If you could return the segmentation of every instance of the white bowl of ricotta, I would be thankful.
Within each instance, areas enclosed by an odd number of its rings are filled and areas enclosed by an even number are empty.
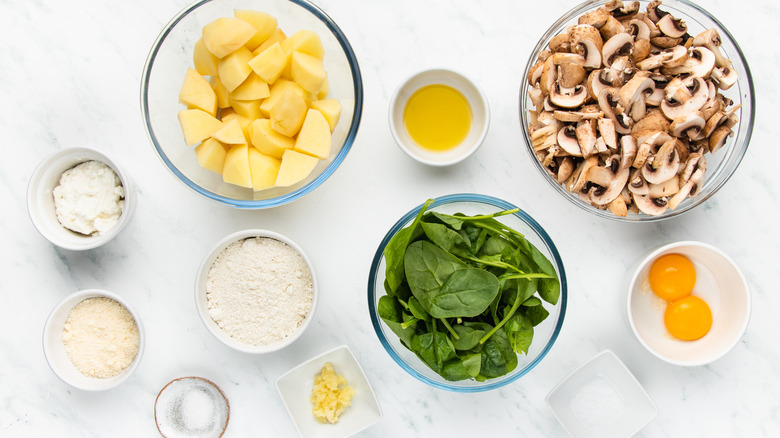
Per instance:
[[[79,147],[60,150],[43,159],[33,172],[28,185],[27,200],[28,212],[35,227],[52,244],[65,249],[77,251],[91,249],[102,245],[114,238],[129,222],[135,209],[135,192],[129,177],[113,160],[101,152],[88,148]]]
[[[231,234],[219,241],[204,259],[198,271],[195,286],[195,298],[199,316],[210,333],[224,344],[238,351],[257,354],[277,351],[291,344],[300,337],[313,319],[318,299],[318,290],[315,272],[312,263],[300,247],[290,239],[275,232],[257,229],[248,229]]]

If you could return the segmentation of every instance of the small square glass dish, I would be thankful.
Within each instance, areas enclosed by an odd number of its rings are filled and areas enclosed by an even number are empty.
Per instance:
[[[354,435],[379,421],[382,417],[382,411],[374,392],[364,372],[352,352],[345,344],[319,355],[297,366],[281,376],[276,381],[276,387],[301,437],[308,438],[342,438]],[[312,412],[312,404],[310,400],[314,386],[314,377],[321,372],[323,365],[327,362],[331,363],[336,373],[344,376],[350,386],[355,392],[350,405],[342,413],[338,422],[333,424],[319,423]]]
[[[590,437],[609,438],[627,437],[635,434],[657,415],[658,409],[636,378],[612,351],[604,350],[571,373],[548,394],[546,402],[565,429],[573,438],[586,438]]]

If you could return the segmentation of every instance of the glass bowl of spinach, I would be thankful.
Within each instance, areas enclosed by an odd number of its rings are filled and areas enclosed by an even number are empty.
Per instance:
[[[368,301],[371,320],[380,342],[395,362],[417,379],[436,388],[458,392],[475,392],[495,389],[517,380],[536,366],[550,350],[562,327],[567,301],[567,283],[561,258],[549,235],[531,216],[508,202],[489,196],[474,194],[454,194],[430,200],[407,213],[392,227],[382,241],[374,257],[369,275]]]

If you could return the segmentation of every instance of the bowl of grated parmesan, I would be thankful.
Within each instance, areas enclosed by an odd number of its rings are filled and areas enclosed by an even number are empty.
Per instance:
[[[72,294],[58,303],[48,317],[44,327],[43,338],[43,348],[45,357],[54,374],[65,383],[75,388],[87,391],[98,391],[110,389],[125,381],[134,371],[140,362],[144,346],[144,334],[140,319],[127,302],[116,294],[101,289],[87,289]]]
[[[279,350],[291,344],[300,337],[313,318],[317,303],[318,291],[315,273],[311,262],[301,248],[291,240],[277,233],[265,230],[250,229],[234,233],[220,240],[205,257],[198,271],[195,287],[195,299],[199,315],[209,332],[225,345],[245,353],[266,353]]]

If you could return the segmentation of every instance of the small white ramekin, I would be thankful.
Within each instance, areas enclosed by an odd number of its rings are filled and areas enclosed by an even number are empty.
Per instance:
[[[113,160],[104,154],[92,149],[79,147],[64,149],[56,152],[43,159],[33,172],[28,185],[27,196],[28,213],[34,225],[43,236],[53,244],[64,249],[78,251],[91,249],[103,245],[115,237],[129,222],[135,210],[136,202],[134,187],[127,173]],[[67,229],[58,222],[54,203],[53,190],[59,183],[61,175],[67,170],[79,164],[91,160],[102,162],[112,168],[121,181],[125,191],[124,207],[118,223],[101,235],[83,235]]]

